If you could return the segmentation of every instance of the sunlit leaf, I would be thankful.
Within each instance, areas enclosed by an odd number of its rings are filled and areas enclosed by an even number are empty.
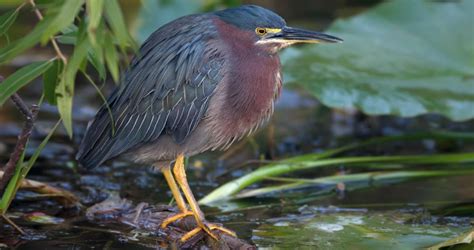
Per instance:
[[[117,51],[112,38],[110,34],[107,34],[104,41],[105,45],[104,47],[105,49],[105,60],[108,68],[112,76],[113,80],[117,83],[119,80],[119,60]]]
[[[50,104],[55,105],[57,104],[56,96],[55,91],[57,84],[59,83],[60,77],[64,67],[64,63],[60,60],[55,60],[52,66],[44,73],[43,78],[43,91],[45,98]]]
[[[77,0],[73,1],[64,1],[63,5],[51,22],[46,28],[41,37],[41,42],[43,43],[47,42],[50,38],[60,31],[72,24],[83,3],[83,0]]]
[[[333,107],[355,107],[368,114],[391,114],[403,116],[414,116],[427,113],[440,113],[454,120],[466,120],[474,117],[474,1],[466,0],[454,1],[398,0],[384,2],[379,6],[353,18],[339,20],[330,27],[327,33],[343,38],[345,43],[337,44],[308,45],[303,48],[287,50],[284,57],[285,74],[290,82],[302,85],[326,105]]]
[[[129,46],[135,47],[135,45],[133,41],[128,32],[128,29],[125,23],[122,12],[121,8],[116,0],[106,0],[106,6],[105,11],[107,19],[115,35],[118,42],[119,46],[123,49]]]
[[[102,13],[104,4],[104,0],[86,0],[86,5],[89,19],[88,24],[87,31],[88,29],[88,35],[92,45],[95,46],[97,41],[96,36],[97,32],[96,32],[102,18]]]
[[[0,105],[2,105],[9,97],[15,93],[21,88],[33,80],[41,75],[52,66],[53,60],[48,61],[32,63],[18,70],[3,81],[0,85]]]
[[[88,54],[88,60],[97,71],[101,80],[104,80],[106,75],[106,71],[103,59],[103,53],[101,49],[97,50],[93,50],[91,49]]]
[[[72,136],[72,108],[74,91],[75,81],[76,75],[80,67],[87,55],[88,49],[90,44],[88,39],[82,39],[76,46],[72,55],[68,63],[65,68],[65,72],[56,90],[57,102],[58,109],[64,125],[69,136]]]
[[[101,80],[105,80],[106,76],[106,68],[104,55],[105,53],[104,51],[106,46],[105,39],[106,33],[104,29],[104,25],[101,25],[96,29],[97,31],[96,35],[94,39],[97,38],[97,40],[101,41],[101,43],[93,43],[90,34],[89,30],[88,32],[88,36],[92,46],[89,50],[88,56],[88,60],[93,66],[97,71]]]
[[[0,17],[0,36],[5,34],[9,29],[13,23],[16,19],[18,15],[18,9],[14,9],[14,10],[9,11],[1,16]]]

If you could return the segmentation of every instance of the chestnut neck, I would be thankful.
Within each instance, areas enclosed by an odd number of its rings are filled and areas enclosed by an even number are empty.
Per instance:
[[[227,71],[227,102],[228,108],[234,112],[235,116],[239,116],[248,122],[252,123],[261,118],[259,116],[271,109],[273,104],[274,99],[278,96],[280,85],[279,77],[280,67],[280,61],[278,55],[274,53],[270,53],[264,48],[255,44],[257,40],[256,35],[253,31],[242,30],[231,24],[226,23],[216,18],[215,23],[220,37],[220,41],[224,43],[228,58],[229,63]]]

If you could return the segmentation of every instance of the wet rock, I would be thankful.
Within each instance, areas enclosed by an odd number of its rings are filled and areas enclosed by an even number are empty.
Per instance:
[[[144,237],[152,237],[153,241],[158,243],[154,247],[176,248],[209,249],[256,249],[256,247],[242,240],[218,231],[214,231],[219,240],[216,241],[204,233],[199,233],[184,243],[180,241],[181,237],[187,232],[197,227],[197,224],[192,216],[186,217],[175,222],[165,228],[161,228],[161,225],[164,220],[178,212],[177,208],[166,205],[150,205],[146,203],[141,203],[136,206],[132,206],[131,202],[125,199],[121,199],[118,195],[111,195],[108,199],[89,208],[86,214],[88,219],[96,223],[99,221],[103,224],[110,223],[120,223],[125,224],[134,228],[134,230],[130,231],[133,236],[127,237],[122,237],[122,239],[132,239],[137,240]]]

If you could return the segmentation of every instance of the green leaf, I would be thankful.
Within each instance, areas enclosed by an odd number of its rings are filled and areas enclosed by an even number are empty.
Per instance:
[[[19,11],[18,10],[20,9],[15,9],[10,11],[9,11],[0,17],[0,36],[5,34],[9,29],[16,19],[18,15]]]
[[[96,31],[99,26],[102,17],[102,13],[104,4],[104,0],[87,0],[86,3],[87,10],[89,18],[88,26],[87,29],[88,31],[88,35],[91,41],[91,44],[95,46],[96,44]]]
[[[260,248],[269,248],[288,249],[308,246],[307,249],[355,249],[374,250],[385,249],[389,250],[424,249],[428,246],[461,234],[469,228],[468,226],[446,223],[436,223],[439,219],[426,213],[414,214],[397,211],[382,212],[378,211],[361,212],[349,212],[350,210],[338,213],[317,213],[321,208],[309,206],[305,206],[297,214],[267,221],[253,231],[253,240]],[[414,223],[409,221],[418,216],[423,218],[423,223]],[[343,210],[345,208],[335,208]]]
[[[116,0],[107,0],[106,3],[107,7],[105,9],[106,16],[109,24],[110,24],[111,28],[115,35],[118,42],[119,46],[123,49],[129,46],[136,47],[133,41],[128,32],[128,30],[124,20],[121,8]]]
[[[40,155],[42,151],[60,124],[60,121],[58,121],[51,130],[48,134],[36,148],[33,154],[26,164],[24,161],[25,153],[24,150],[22,154],[20,160],[19,160],[15,169],[15,174],[9,182],[7,187],[0,201],[0,213],[5,213],[8,209],[9,206],[14,198],[17,191],[21,184],[22,180],[26,178],[26,176],[33,166]]]
[[[43,33],[45,29],[53,19],[46,17],[37,24],[33,30],[24,37],[11,43],[4,47],[0,49],[0,65],[10,60],[19,54],[32,47],[40,41]]]
[[[82,39],[77,45],[74,50],[73,54],[65,68],[65,71],[58,86],[56,90],[58,109],[64,125],[69,136],[72,137],[72,109],[74,90],[75,81],[76,75],[83,62],[87,55],[90,44],[88,39]]]
[[[77,32],[72,32],[70,33],[64,34],[57,37],[57,41],[62,44],[73,45],[75,45],[77,42]]]
[[[21,178],[21,170],[24,165],[24,163],[25,151],[23,151],[17,164],[15,167],[15,171],[13,176],[12,177],[9,181],[0,200],[0,214],[3,214],[2,215],[6,213],[11,203],[15,196],[22,179]]]
[[[331,107],[355,107],[370,115],[391,114],[409,117],[427,113],[437,113],[442,114],[454,120],[466,120],[474,117],[474,1],[466,0],[454,1],[399,0],[385,2],[370,11],[346,20],[339,20],[326,32],[346,40],[341,44],[327,44],[287,50],[284,56],[285,74],[290,82],[302,85],[325,104]]]
[[[55,91],[56,87],[58,84],[62,73],[64,68],[64,63],[60,60],[55,60],[52,66],[44,73],[43,78],[43,91],[45,98],[50,104],[55,105],[57,104],[56,96]]]
[[[73,1],[64,1],[63,5],[51,22],[47,27],[43,33],[41,37],[41,43],[45,43],[58,32],[66,28],[72,24],[83,3],[83,0],[77,0]]]
[[[465,246],[469,245],[474,248],[474,230],[470,230],[469,232],[463,234],[451,239],[445,241],[436,245],[427,248],[427,250],[438,250],[440,249],[462,245],[466,245]]]
[[[93,50],[96,48],[94,48],[90,50],[88,54],[88,60],[97,71],[101,80],[105,80],[106,75],[106,71],[105,66],[103,60],[103,52],[100,48],[97,50]]]
[[[112,76],[113,80],[117,83],[119,80],[119,60],[117,51],[113,41],[113,39],[110,34],[107,34],[104,41],[105,45],[105,58],[107,66]]]
[[[9,97],[15,93],[21,88],[36,78],[41,75],[51,67],[53,63],[53,59],[49,61],[39,62],[32,63],[18,70],[3,81],[0,85],[0,105],[2,105]]]
[[[96,30],[97,30],[97,36],[94,36],[98,39],[97,40],[101,41],[101,44],[97,43],[94,44],[91,38],[91,32],[88,31],[87,33],[92,46],[89,50],[88,60],[93,66],[97,71],[101,80],[105,80],[106,76],[106,69],[104,55],[105,45],[104,47],[105,41],[104,43],[106,33],[104,30],[104,25],[101,24]]]
[[[78,33],[78,27],[75,25],[73,24],[68,27],[62,30],[62,34],[57,36],[56,35],[56,40],[60,43],[65,44],[74,45],[77,43]]]

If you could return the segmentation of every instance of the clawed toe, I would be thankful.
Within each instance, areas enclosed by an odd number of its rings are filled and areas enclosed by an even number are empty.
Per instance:
[[[237,236],[235,232],[224,227],[220,226],[216,224],[208,223],[210,224],[207,224],[210,229],[213,230],[217,230],[222,231],[222,232],[232,236],[234,237],[238,237]]]
[[[188,216],[192,216],[193,214],[193,212],[189,211],[184,211],[186,212],[182,212],[167,218],[167,219],[164,220],[161,225],[161,228],[166,228],[169,224],[174,222],[178,220]]]
[[[214,230],[218,230],[226,234],[230,235],[234,237],[237,237],[235,232],[226,228],[220,226],[216,224],[210,223],[202,223],[202,224],[190,231],[181,237],[181,242],[185,242],[200,232],[203,231],[205,232],[214,239],[218,240],[217,236],[213,233]]]

